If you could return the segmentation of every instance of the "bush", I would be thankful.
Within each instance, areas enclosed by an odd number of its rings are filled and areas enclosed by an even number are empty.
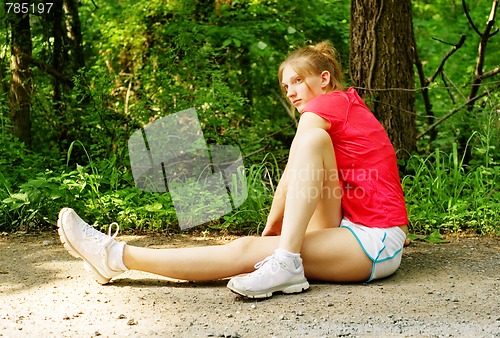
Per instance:
[[[444,232],[471,231],[484,234],[491,233],[500,235],[500,192],[497,187],[500,179],[500,166],[486,166],[488,165],[465,166],[457,151],[457,146],[454,142],[452,154],[448,154],[437,149],[434,153],[426,157],[412,155],[405,165],[406,174],[402,180],[403,188],[406,194],[406,198],[412,232],[427,234],[437,230]]]

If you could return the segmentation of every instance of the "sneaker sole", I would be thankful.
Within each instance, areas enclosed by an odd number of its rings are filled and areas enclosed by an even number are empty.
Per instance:
[[[76,258],[80,258],[84,260],[84,265],[85,269],[92,275],[94,280],[100,284],[104,285],[109,283],[111,279],[106,277],[102,275],[96,267],[95,267],[82,255],[72,246],[65,233],[62,224],[62,218],[64,213],[71,209],[63,208],[59,214],[57,223],[58,227],[58,232],[60,240],[65,248],[72,256]]]
[[[299,284],[295,284],[288,286],[281,286],[268,290],[260,292],[253,292],[243,291],[236,289],[232,283],[228,283],[227,287],[233,292],[237,294],[248,298],[257,299],[263,299],[272,297],[274,293],[280,292],[286,294],[300,293],[309,289],[310,284],[306,281]]]

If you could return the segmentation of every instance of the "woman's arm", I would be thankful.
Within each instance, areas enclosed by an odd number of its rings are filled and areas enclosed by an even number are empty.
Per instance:
[[[288,179],[287,170],[285,166],[285,169],[280,179],[275,192],[269,214],[267,220],[265,228],[262,233],[262,236],[276,236],[280,235],[281,231],[283,217],[287,191]]]

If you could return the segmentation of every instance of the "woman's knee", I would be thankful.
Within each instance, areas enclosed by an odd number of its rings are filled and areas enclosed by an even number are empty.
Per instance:
[[[297,155],[294,159],[300,163],[307,163],[314,162],[314,158],[321,158],[321,160],[326,169],[336,170],[337,168],[335,155],[331,137],[324,129],[318,128],[312,128],[302,132],[300,136],[296,141],[297,147]]]
[[[271,255],[278,246],[279,240],[279,236],[267,236],[263,237],[251,236],[245,236],[237,239],[228,244],[232,248],[229,251],[233,257],[234,261],[246,271],[250,272],[254,270],[254,265],[268,256]]]
[[[234,256],[234,260],[239,262],[238,264],[246,266],[252,268],[255,263],[252,262],[248,262],[248,258],[251,256],[252,248],[255,244],[256,237],[248,236],[244,236],[246,237],[241,237],[231,242],[227,245],[231,247],[231,252]]]
[[[315,149],[324,149],[329,147],[333,147],[331,139],[328,133],[324,129],[318,128],[312,128],[302,132],[298,137],[298,145],[299,149],[304,149],[308,151]]]
[[[302,132],[300,137],[297,141],[297,151],[291,163],[291,167],[294,168],[298,167],[301,171],[295,174],[305,175],[304,168],[312,170],[321,170],[318,172],[312,172],[315,176],[319,174],[324,175],[324,180],[327,181],[338,182],[338,173],[335,155],[330,135],[324,130],[320,128],[312,128]],[[310,175],[311,172],[307,171]]]
[[[234,240],[227,245],[235,247],[233,248],[239,253],[243,253],[243,254],[248,251],[251,246],[253,242],[255,237],[247,236],[243,237],[240,237]]]

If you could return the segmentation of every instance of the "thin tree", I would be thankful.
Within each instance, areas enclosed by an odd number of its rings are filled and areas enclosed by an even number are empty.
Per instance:
[[[13,125],[13,134],[26,144],[30,144],[31,138],[31,118],[30,114],[31,108],[32,78],[30,67],[30,60],[32,53],[32,45],[29,14],[19,14],[9,13],[7,16],[11,30],[11,53],[10,68],[12,73],[10,83],[10,98],[9,102],[11,117]]]
[[[77,73],[79,69],[85,67],[85,59],[83,49],[83,41],[79,16],[78,7],[78,0],[64,0],[63,5],[63,9],[65,14],[66,28],[66,37],[67,43],[71,52],[70,56],[71,56],[70,64],[71,64],[73,70],[73,74]]]
[[[66,69],[66,60],[64,50],[64,44],[63,13],[62,2],[58,1],[54,5],[52,9],[50,18],[52,22],[52,36],[53,40],[52,53],[52,68],[57,70],[58,69]],[[62,100],[63,84],[58,77],[53,77],[52,84],[53,82],[53,97],[54,105],[57,110],[62,110],[63,105]]]
[[[490,13],[484,29],[481,33],[470,14],[465,0],[462,0],[462,4],[464,11],[471,26],[475,32],[480,38],[478,49],[478,56],[475,67],[472,85],[468,97],[467,110],[469,113],[468,118],[474,117],[471,114],[474,109],[475,101],[473,100],[478,94],[481,86],[487,78],[494,76],[500,73],[500,67],[497,67],[487,72],[484,71],[486,55],[486,49],[490,38],[497,34],[499,30],[493,30],[499,0],[493,0]],[[458,139],[459,146],[464,152],[464,163],[469,163],[472,158],[472,153],[470,147],[466,147],[472,131],[469,124],[465,124],[464,130]]]

